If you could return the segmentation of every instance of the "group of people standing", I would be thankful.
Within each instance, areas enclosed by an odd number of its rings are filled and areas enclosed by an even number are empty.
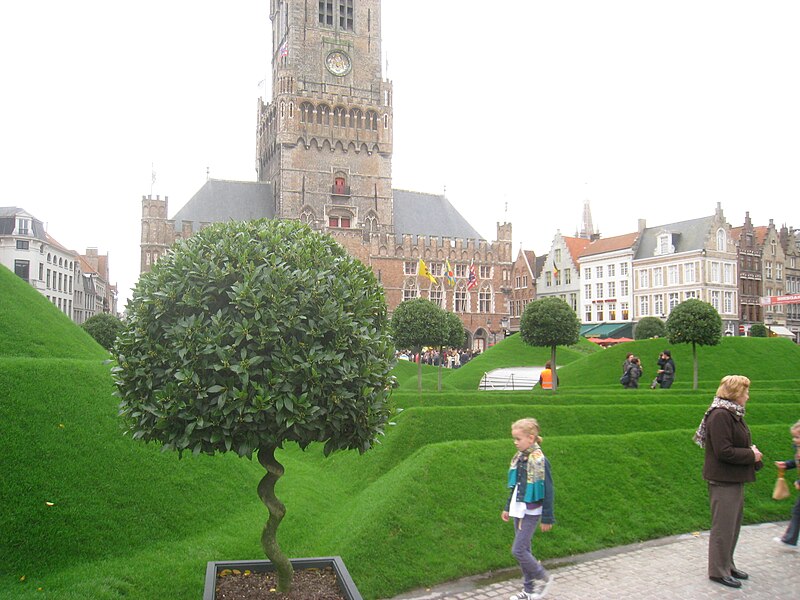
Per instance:
[[[671,350],[665,350],[660,354],[657,364],[658,367],[656,376],[650,384],[651,390],[657,387],[666,388],[670,388],[675,378],[675,364],[671,356]],[[622,367],[622,376],[619,382],[626,388],[638,388],[640,379],[644,373],[640,358],[631,353],[628,353]]]
[[[755,474],[763,465],[763,454],[752,441],[750,431],[744,419],[746,405],[749,399],[750,379],[740,375],[730,375],[722,378],[713,400],[703,417],[693,439],[705,452],[702,474],[707,483],[711,522],[708,551],[708,576],[711,581],[733,588],[740,588],[749,577],[748,573],[738,568],[733,557],[743,519],[744,483],[755,481]],[[553,582],[553,577],[532,553],[532,539],[536,530],[549,533],[555,523],[553,479],[549,462],[541,447],[542,439],[538,422],[531,417],[513,422],[511,426],[511,436],[516,449],[509,466],[507,482],[509,493],[501,514],[502,521],[512,521],[514,525],[512,552],[522,571],[522,589],[508,600],[543,600]],[[797,551],[800,532],[800,496],[792,511],[791,520],[783,536],[774,540],[784,550]],[[800,465],[800,420],[791,427],[795,458],[774,463],[780,469],[795,469]],[[660,374],[667,373],[671,355],[667,350],[661,354]],[[638,364],[635,356],[629,355],[625,363]],[[800,491],[800,478],[793,485]],[[674,365],[670,372],[674,377]]]

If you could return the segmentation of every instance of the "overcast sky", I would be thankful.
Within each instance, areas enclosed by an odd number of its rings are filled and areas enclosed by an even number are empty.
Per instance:
[[[495,239],[497,221],[512,221],[514,246],[546,253],[557,230],[572,236],[579,227],[584,200],[590,200],[595,226],[604,237],[634,231],[640,217],[651,226],[710,215],[719,201],[731,225],[740,225],[748,209],[755,223],[799,226],[800,167],[800,2],[716,0],[556,0],[501,0],[493,3],[409,0],[383,0],[383,46],[394,87],[393,187],[431,193],[443,192],[485,238]],[[109,255],[113,281],[119,282],[122,308],[138,276],[141,197],[151,192],[151,169],[157,173],[152,193],[169,196],[170,217],[201,187],[206,178],[254,180],[256,98],[272,92],[258,83],[270,75],[269,0],[138,0],[134,3],[100,0],[6,2],[0,10],[0,206],[20,206],[48,224],[50,235],[77,252],[92,246]]]

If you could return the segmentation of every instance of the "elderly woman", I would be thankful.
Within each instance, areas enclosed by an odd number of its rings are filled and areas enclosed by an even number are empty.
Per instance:
[[[706,450],[702,477],[707,481],[712,521],[709,543],[708,566],[708,578],[731,588],[739,588],[749,576],[736,568],[733,557],[742,521],[744,494],[744,483],[755,481],[755,472],[762,467],[762,454],[752,442],[750,431],[744,420],[745,406],[749,398],[750,381],[746,376],[730,375],[722,379],[713,402],[705,414],[695,435],[695,441]]]

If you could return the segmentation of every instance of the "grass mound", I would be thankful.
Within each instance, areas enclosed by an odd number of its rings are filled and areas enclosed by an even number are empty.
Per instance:
[[[425,393],[416,393],[416,364],[400,363],[394,372],[403,381],[393,400],[402,410],[380,445],[364,455],[338,452],[326,458],[318,446],[303,452],[291,444],[277,454],[287,471],[275,489],[288,511],[279,531],[279,540],[287,556],[342,555],[364,598],[386,598],[410,588],[513,565],[510,526],[498,518],[506,496],[505,473],[514,450],[508,430],[511,422],[526,415],[539,418],[557,489],[555,529],[537,538],[539,554],[549,558],[709,527],[705,486],[701,479],[702,452],[690,440],[721,375],[737,371],[755,379],[746,417],[767,463],[756,484],[748,485],[745,520],[749,523],[788,518],[792,501],[774,502],[770,497],[775,471],[771,463],[792,453],[788,429],[800,398],[797,348],[780,340],[726,340],[718,347],[701,349],[701,391],[690,390],[691,349],[674,346],[680,384],[670,390],[623,390],[617,382],[625,352],[655,357],[664,341],[637,342],[591,353],[585,344],[559,351],[562,385],[558,392],[481,392],[476,387],[483,372],[497,367],[539,364],[543,359],[514,336],[462,367],[445,373],[442,393],[436,393],[437,369],[425,366]],[[200,597],[207,560],[263,558],[258,540],[266,512],[255,491],[263,472],[257,463],[230,456],[179,458],[122,435],[108,367],[99,361],[0,356],[0,532],[0,598],[189,600]],[[780,363],[780,379],[769,379]]]
[[[87,359],[102,359],[108,357],[108,352],[98,344],[82,329],[76,325],[63,313],[40,293],[5,267],[0,265],[0,336],[0,357],[5,356]]]

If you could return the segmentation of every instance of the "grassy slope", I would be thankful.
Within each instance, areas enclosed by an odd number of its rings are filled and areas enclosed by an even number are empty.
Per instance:
[[[5,267],[0,265],[0,343],[0,356],[18,356],[81,359],[108,358],[108,353],[99,345],[81,328],[76,325],[41,294]]]
[[[703,392],[689,391],[688,384],[673,390],[625,390],[606,382],[607,372],[618,373],[626,346],[588,354],[558,349],[565,385],[557,394],[522,392],[478,392],[477,383],[484,370],[506,365],[537,364],[541,357],[522,354],[530,349],[511,337],[461,369],[446,372],[447,392],[416,395],[416,365],[398,364],[397,373],[406,377],[394,400],[404,409],[380,446],[367,454],[339,453],[325,459],[317,447],[304,453],[290,446],[279,455],[287,470],[276,490],[289,509],[278,536],[290,556],[342,554],[365,598],[387,597],[405,589],[512,564],[509,552],[511,533],[498,514],[505,496],[504,475],[513,447],[508,439],[509,422],[530,414],[540,419],[558,490],[556,529],[536,541],[542,555],[549,558],[708,526],[708,507],[700,473],[702,452],[689,440],[717,382],[701,377]],[[89,361],[0,358],[0,470],[5,474],[0,489],[0,598],[198,598],[207,559],[260,558],[258,539],[266,512],[254,493],[261,471],[257,464],[227,456],[183,459],[121,436],[107,366]],[[769,459],[785,458],[790,450],[787,428],[796,418],[786,404],[798,405],[796,347],[778,340],[728,340],[705,356],[707,368],[728,373],[727,364],[745,373],[776,373],[780,363],[780,381],[757,378],[747,416],[756,440]],[[748,487],[747,522],[756,522],[787,517],[791,504],[769,500],[775,470],[768,466],[756,484]],[[643,356],[655,355],[664,343],[636,342],[629,347]],[[673,346],[682,378],[685,355]],[[456,552],[459,562],[445,560]]]
[[[723,338],[718,346],[697,346],[699,388],[716,388],[722,376],[729,374],[743,374],[754,380],[754,394],[761,388],[775,387],[774,383],[800,379],[800,346],[786,339],[729,337]],[[641,357],[644,369],[643,384],[648,382],[655,376],[657,357],[662,350],[669,348],[676,363],[676,379],[673,388],[687,390],[692,388],[693,365],[692,349],[690,344],[670,345],[664,340],[652,339],[621,344],[595,354],[583,361],[566,365],[559,372],[563,385],[571,387],[598,386],[607,385],[618,389],[622,364],[628,351]]]
[[[458,369],[441,369],[443,391],[452,390],[476,390],[483,374],[496,368],[518,366],[540,366],[550,359],[550,349],[530,346],[524,343],[519,335],[513,335],[496,344],[488,351],[477,356]],[[581,338],[578,344],[568,347],[557,347],[557,365],[566,365],[599,351],[600,347]],[[401,390],[417,393],[417,365],[407,361],[398,361],[395,374]],[[423,391],[438,391],[439,368],[422,364],[422,373]]]

